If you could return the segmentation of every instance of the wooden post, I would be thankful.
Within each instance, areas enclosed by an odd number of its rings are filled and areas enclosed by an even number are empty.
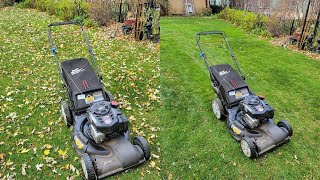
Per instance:
[[[316,40],[318,38],[316,37],[315,37],[317,33],[318,25],[319,27],[320,15],[320,8],[319,6],[318,14],[316,19],[316,23],[314,29],[313,36]]]
[[[122,22],[122,0],[120,0],[119,14],[118,21],[118,22]]]
[[[301,49],[303,49],[303,46],[305,39],[303,38],[305,33],[304,31],[306,27],[306,24],[309,11],[311,2],[311,0],[309,0],[308,3],[306,12],[304,20],[303,26],[299,40],[298,47]]]

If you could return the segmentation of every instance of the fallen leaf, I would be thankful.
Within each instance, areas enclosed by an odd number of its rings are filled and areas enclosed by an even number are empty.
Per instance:
[[[58,149],[58,153],[61,157],[62,155],[63,160],[64,159],[67,153],[67,150],[64,151],[60,149],[59,151]]]
[[[3,160],[5,156],[5,155],[1,153],[0,156],[0,160]]]
[[[135,117],[131,115],[129,118],[129,120],[132,120],[133,121],[137,119]]]
[[[44,152],[44,155],[49,155],[50,154],[50,150],[46,149]]]
[[[44,146],[48,149],[51,149],[52,147],[52,145],[48,144],[47,144]]]
[[[22,175],[26,176],[27,175],[25,170],[26,166],[26,164],[23,164],[22,167]]]
[[[36,170],[41,171],[44,164],[37,164],[36,166]]]
[[[172,176],[174,176],[170,173],[168,176],[168,180],[172,180]]]
[[[21,152],[19,153],[26,153],[30,151],[30,149],[23,148]]]
[[[156,164],[154,161],[151,161],[150,163],[150,167],[154,168]]]

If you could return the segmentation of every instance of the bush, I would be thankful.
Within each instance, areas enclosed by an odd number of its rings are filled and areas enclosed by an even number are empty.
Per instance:
[[[114,3],[111,1],[98,1],[94,3],[91,3],[88,10],[88,15],[100,25],[105,25],[109,23],[113,18],[114,16],[113,11]]]
[[[57,16],[63,19],[64,20],[69,20],[73,19],[76,15],[76,8],[75,4],[73,0],[64,0],[60,2],[57,7],[56,12]]]
[[[0,0],[0,8],[3,7],[15,5],[14,4],[15,1],[13,0]]]
[[[25,0],[18,5],[18,6],[22,8],[35,8],[41,11],[45,11],[49,13],[50,15],[54,15],[54,14],[64,20],[71,20],[79,16],[86,18],[87,18],[88,4],[85,0],[62,0],[58,1],[54,0]]]
[[[35,8],[36,6],[35,7],[36,1],[37,0],[25,0],[18,4],[18,7],[23,8]]]
[[[218,18],[226,20],[231,22],[236,25],[241,27],[242,28],[247,31],[250,31],[254,33],[259,35],[264,34],[264,35],[268,34],[265,32],[265,26],[267,21],[267,17],[262,15],[246,11],[227,8],[216,15]]]

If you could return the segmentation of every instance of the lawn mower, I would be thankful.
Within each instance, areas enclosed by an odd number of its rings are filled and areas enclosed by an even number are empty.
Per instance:
[[[212,87],[217,96],[212,102],[212,109],[217,119],[227,119],[227,126],[230,133],[235,140],[239,142],[240,141],[242,151],[247,157],[256,158],[264,153],[289,141],[293,133],[292,126],[285,120],[281,120],[275,125],[273,121],[274,113],[274,109],[266,102],[265,97],[256,95],[249,87],[245,81],[245,77],[231,48],[224,33],[219,31],[214,31],[210,32],[201,32],[196,35],[196,41],[201,53],[200,54],[201,58],[203,58],[210,75]],[[232,59],[234,63],[235,69],[229,64],[221,64],[210,66],[207,59],[200,42],[200,37],[206,35],[217,35],[222,36],[230,53]]]
[[[104,89],[102,83],[102,78],[86,33],[81,23],[76,21],[70,21],[68,22],[57,22],[49,24],[47,28],[51,49],[53,55],[61,78],[63,87],[66,89],[68,96],[68,101],[61,101],[61,113],[64,121],[67,127],[73,126],[72,144],[79,156],[81,156],[81,163],[83,170],[86,179],[100,179],[128,169],[143,163],[150,158],[150,147],[145,138],[139,136],[134,138],[131,144],[128,118],[123,115],[118,106],[118,102],[114,101],[112,94]],[[51,32],[51,28],[55,26],[62,26],[65,25],[78,25],[85,39],[91,61],[85,58],[80,58],[65,60],[60,63],[57,56],[57,49],[53,42]]]

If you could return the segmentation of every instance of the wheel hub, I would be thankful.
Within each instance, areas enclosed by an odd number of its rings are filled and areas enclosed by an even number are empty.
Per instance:
[[[63,119],[66,124],[69,124],[67,123],[67,119],[64,109],[63,104],[61,104],[61,112]]]
[[[212,104],[214,113],[219,120],[221,118],[221,114],[218,103],[217,104],[216,100],[214,100],[213,105]]]

